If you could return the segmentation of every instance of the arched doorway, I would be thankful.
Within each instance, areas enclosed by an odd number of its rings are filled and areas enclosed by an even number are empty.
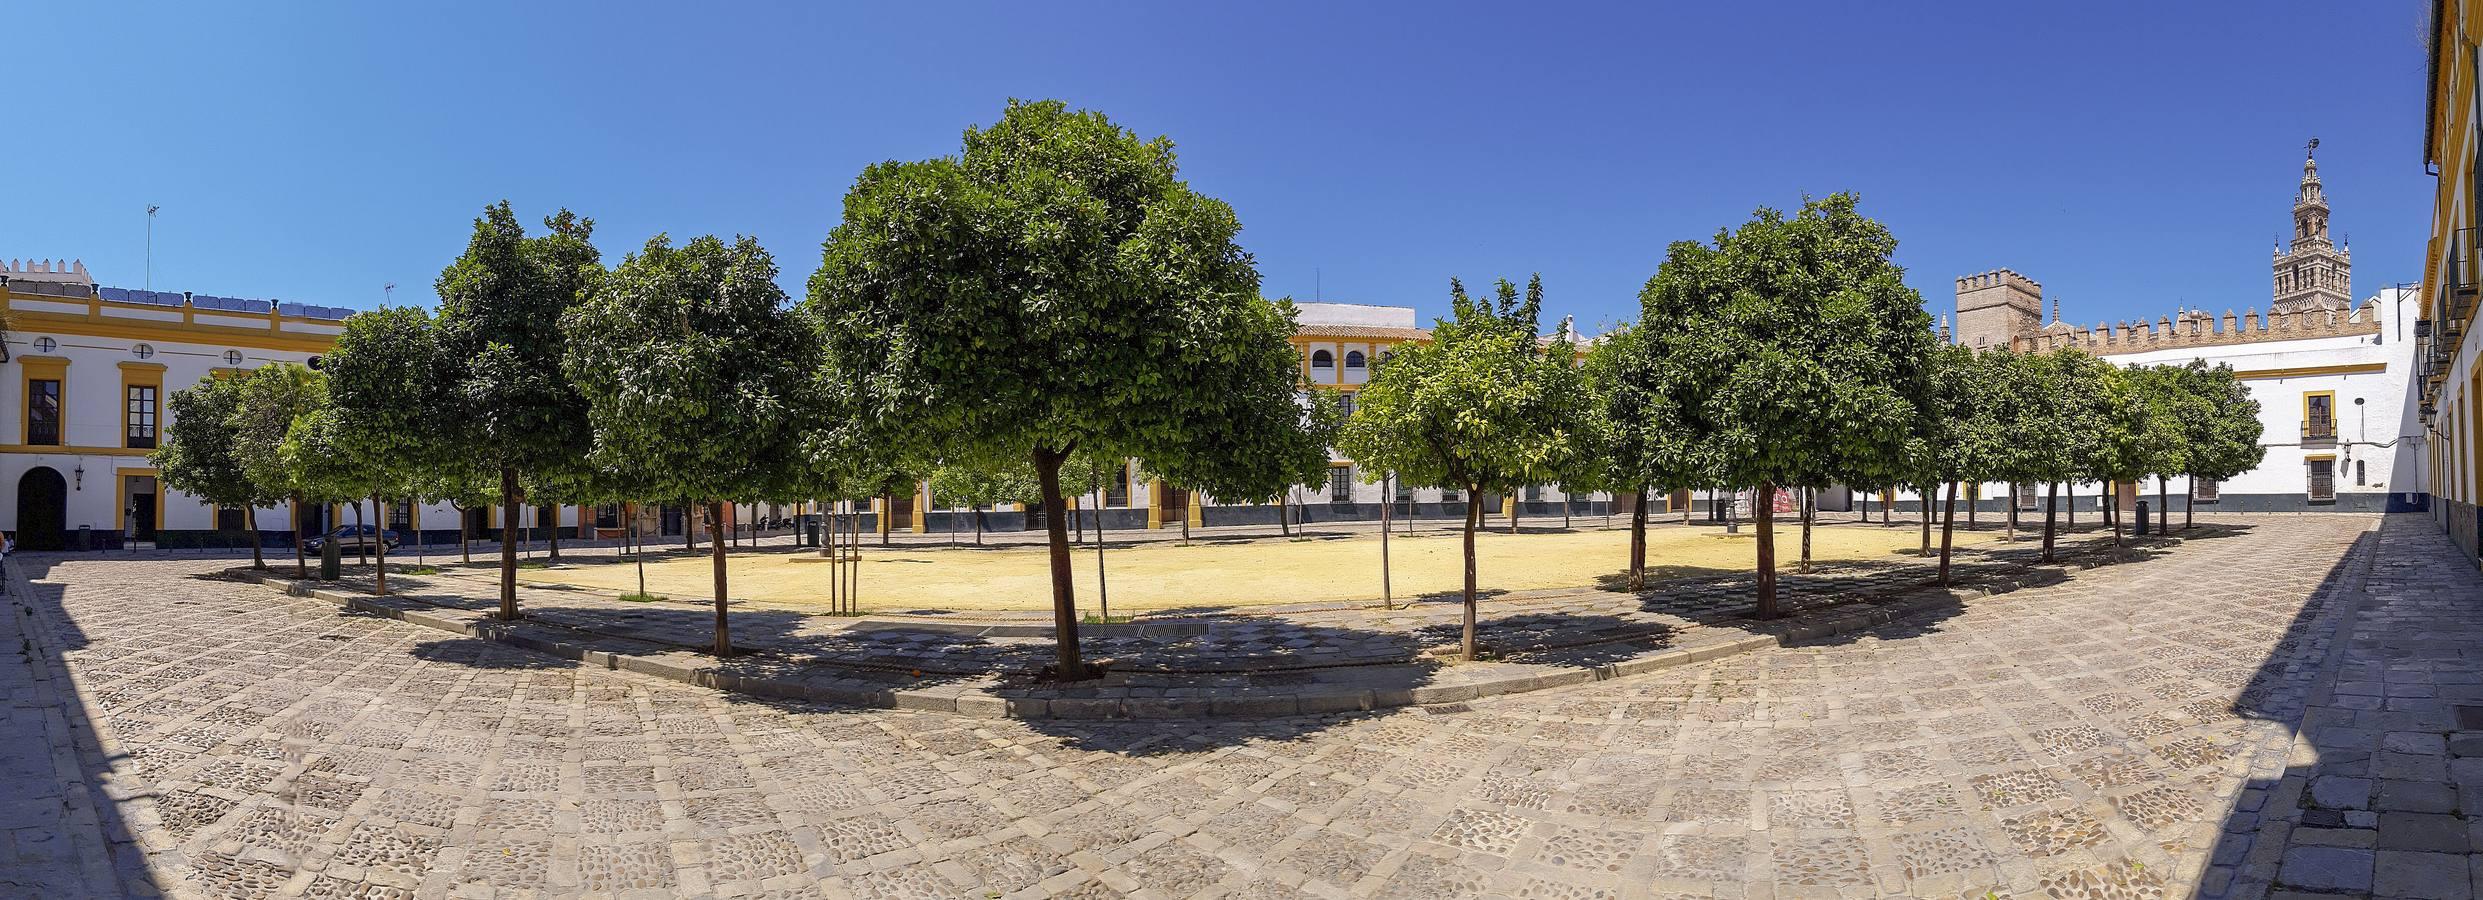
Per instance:
[[[48,467],[37,467],[25,472],[18,485],[17,522],[17,547],[23,550],[57,550],[63,548],[66,528],[66,483],[57,471]]]

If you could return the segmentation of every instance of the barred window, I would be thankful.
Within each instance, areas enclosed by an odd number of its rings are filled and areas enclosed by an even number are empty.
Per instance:
[[[1331,502],[1348,502],[1352,501],[1353,482],[1351,466],[1338,466],[1330,468],[1329,489]]]
[[[2202,502],[2214,502],[2218,500],[2220,487],[2220,483],[2212,479],[2194,479],[2191,490],[2191,499]]]
[[[2308,461],[2307,490],[2309,499],[2315,501],[2326,501],[2334,499],[2334,487],[2335,463],[2333,459],[2313,459]]]

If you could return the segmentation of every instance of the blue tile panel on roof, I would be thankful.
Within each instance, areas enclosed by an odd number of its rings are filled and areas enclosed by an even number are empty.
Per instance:
[[[239,313],[264,314],[274,309],[287,316],[341,321],[356,312],[348,308],[321,306],[299,303],[197,295],[188,300],[195,308]],[[109,287],[101,287],[98,292],[103,299],[112,301],[178,307],[183,305],[184,299],[180,293]]]
[[[266,314],[272,307],[271,301],[221,297],[203,296],[193,296],[193,303],[197,308],[241,313]]]

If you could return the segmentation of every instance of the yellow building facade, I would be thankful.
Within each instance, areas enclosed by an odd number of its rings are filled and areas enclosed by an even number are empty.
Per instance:
[[[2420,413],[2432,473],[2433,515],[2469,556],[2477,558],[2483,496],[2483,338],[2476,333],[2478,300],[2483,291],[2483,168],[2478,167],[2479,116],[2478,77],[2483,71],[2483,0],[2435,0],[2431,8],[2424,161],[2438,179],[2423,281],[2422,312],[2416,335]]]

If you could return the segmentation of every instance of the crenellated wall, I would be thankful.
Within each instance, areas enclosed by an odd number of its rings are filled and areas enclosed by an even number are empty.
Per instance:
[[[2072,346],[2096,355],[2189,347],[2207,347],[2265,341],[2299,340],[2309,338],[2379,334],[2381,330],[2380,309],[2376,301],[2368,301],[2350,311],[2312,310],[2296,313],[2262,313],[2252,308],[2238,317],[2229,309],[2221,318],[2202,312],[2188,312],[2179,317],[2161,317],[2153,323],[2139,322],[2100,323],[2089,329],[2056,322],[2037,335],[2015,338],[2011,348],[2031,352]]]

